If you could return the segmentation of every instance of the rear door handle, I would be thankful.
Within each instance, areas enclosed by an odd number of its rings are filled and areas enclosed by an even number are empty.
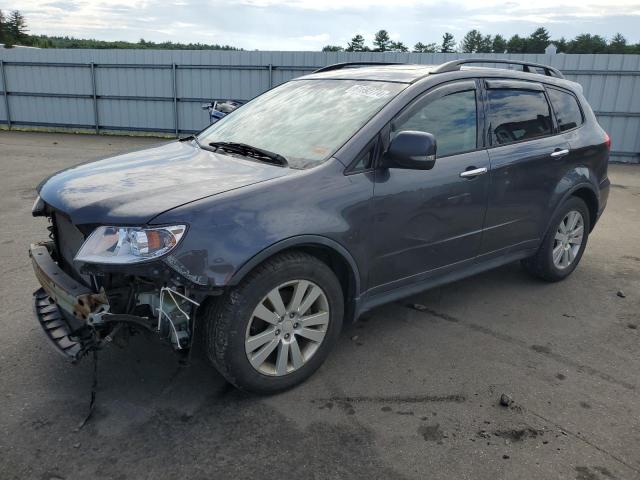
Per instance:
[[[551,153],[550,156],[554,158],[560,158],[570,153],[569,149],[563,149],[559,150],[556,150]]]
[[[480,175],[486,174],[488,170],[485,166],[480,168],[476,168],[468,170],[461,172],[459,176],[462,178],[474,178]]]

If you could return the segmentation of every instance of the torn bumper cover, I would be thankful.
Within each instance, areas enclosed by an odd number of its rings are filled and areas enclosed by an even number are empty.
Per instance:
[[[35,274],[42,288],[34,293],[35,312],[41,326],[57,350],[75,362],[91,350],[99,348],[105,343],[111,341],[124,324],[135,330],[144,329],[155,332],[163,339],[168,340],[175,350],[187,350],[191,346],[196,310],[200,303],[190,296],[184,287],[138,280],[132,277],[129,287],[124,288],[125,294],[123,303],[123,289],[112,285],[107,292],[103,288],[97,293],[65,272],[54,259],[55,249],[51,242],[31,245],[29,252]]]
[[[33,244],[29,251],[34,271],[37,278],[42,287],[34,293],[34,305],[37,318],[45,333],[59,352],[63,354],[73,361],[77,361],[93,347],[96,343],[94,336],[86,327],[88,318],[97,311],[103,311],[108,310],[108,302],[104,293],[97,294],[68,275],[56,264],[51,255],[46,244]]]

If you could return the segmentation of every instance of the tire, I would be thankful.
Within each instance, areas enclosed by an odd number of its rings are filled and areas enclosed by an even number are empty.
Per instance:
[[[257,267],[236,287],[230,290],[226,294],[205,306],[202,317],[205,324],[205,348],[208,358],[217,370],[232,384],[242,390],[260,394],[270,394],[286,390],[303,382],[319,368],[337,342],[342,325],[344,310],[344,301],[341,285],[332,270],[318,258],[302,252],[295,251],[278,254]],[[267,351],[275,340],[277,345],[260,366],[253,366],[250,356],[255,364],[263,347]],[[288,310],[283,316],[276,313],[277,308],[267,295],[272,295],[275,290],[282,301],[280,307]],[[301,316],[287,309],[296,303],[296,290],[301,291],[298,311],[307,308]],[[248,351],[256,345],[255,340],[249,340],[269,335],[270,340],[252,353]],[[305,303],[319,291],[314,288],[319,286],[320,292],[318,298],[308,308]],[[312,322],[310,315],[326,324],[304,326],[303,322]],[[263,307],[268,309],[271,316],[266,323]],[[297,366],[294,362],[294,342],[297,355]],[[313,341],[302,335],[314,337]],[[317,341],[322,333],[324,338]]]
[[[522,261],[524,268],[534,276],[549,282],[555,282],[565,279],[575,270],[583,254],[586,247],[591,224],[589,210],[586,204],[580,197],[570,197],[556,212],[538,250],[535,255]],[[562,247],[563,240],[555,238],[557,233],[561,238],[564,233],[559,230],[562,224],[567,228],[567,222],[577,217],[568,217],[572,212],[576,212],[580,215],[582,223],[582,235],[578,248],[574,249],[574,244],[569,243],[569,248],[565,257],[563,252],[560,261],[560,266],[554,259],[554,248]],[[574,258],[565,266],[561,266],[570,256]],[[574,240],[578,237],[570,235],[564,239],[570,238]]]

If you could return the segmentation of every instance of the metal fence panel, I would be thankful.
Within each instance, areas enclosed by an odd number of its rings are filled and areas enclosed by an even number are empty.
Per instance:
[[[139,130],[179,134],[197,131],[206,126],[209,115],[199,107],[202,102],[218,99],[248,100],[274,86],[328,64],[347,61],[381,61],[407,63],[438,64],[454,59],[474,57],[524,60],[547,64],[561,69],[568,79],[581,83],[585,93],[600,122],[612,138],[613,160],[640,163],[640,55],[606,55],[444,54],[345,52],[264,52],[144,50],[0,49],[0,124],[19,126],[70,127],[131,131]]]

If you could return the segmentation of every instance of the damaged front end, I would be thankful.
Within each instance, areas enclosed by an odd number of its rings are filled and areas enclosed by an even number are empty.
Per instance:
[[[71,254],[75,257],[80,246],[85,243],[85,237],[70,250],[68,242],[60,244],[70,237],[69,232],[62,232],[62,228],[69,229],[61,215],[53,213],[51,217],[51,241],[31,245],[29,252],[35,274],[41,286],[34,294],[35,313],[45,333],[59,352],[74,362],[119,337],[125,338],[129,334],[144,330],[156,333],[177,351],[188,352],[192,346],[197,309],[203,300],[217,292],[195,283],[162,260],[132,265],[106,265],[83,263],[78,267]]]

